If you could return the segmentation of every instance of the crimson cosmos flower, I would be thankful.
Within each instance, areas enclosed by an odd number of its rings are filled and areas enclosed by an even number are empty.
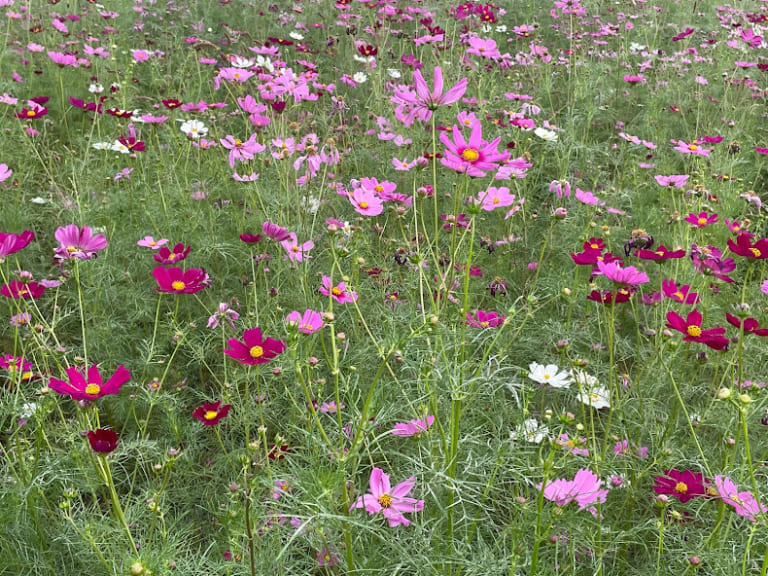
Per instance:
[[[655,484],[652,489],[658,494],[662,494],[674,496],[684,503],[698,496],[703,496],[707,494],[705,486],[706,481],[701,473],[696,473],[689,471],[680,471],[672,469],[664,471],[665,476],[658,476],[654,477]]]
[[[188,255],[191,249],[191,245],[185,247],[183,243],[177,243],[172,250],[164,245],[153,257],[156,261],[162,264],[175,264],[187,258]]]
[[[587,297],[586,299],[605,304],[618,303],[623,303],[629,301],[631,297],[636,291],[635,289],[620,288],[614,297],[613,291],[605,290],[601,291],[593,290]]]
[[[754,334],[760,336],[768,336],[768,328],[759,328],[759,322],[757,319],[749,317],[744,320],[743,325],[744,333]],[[739,329],[741,328],[741,320],[737,317],[726,312],[726,318],[729,324]]]
[[[230,339],[226,342],[229,348],[222,350],[225,354],[237,360],[242,364],[253,365],[266,363],[284,351],[286,347],[283,340],[277,340],[270,338],[264,339],[259,328],[245,330],[243,337],[243,342],[236,339]]]
[[[192,294],[198,292],[206,287],[208,276],[204,268],[197,269],[193,268],[184,271],[180,268],[175,267],[167,268],[159,266],[154,269],[152,274],[158,283],[157,291],[161,292],[179,294]]]
[[[655,250],[637,249],[634,255],[645,260],[663,261],[669,259],[675,259],[684,257],[686,255],[686,251],[682,249],[678,250],[672,251],[663,245],[661,245]]]
[[[87,434],[88,440],[91,447],[95,452],[106,454],[111,453],[117,446],[118,440],[118,436],[116,432],[110,429],[100,428],[94,431],[88,431]]]
[[[722,335],[727,331],[724,327],[720,327],[704,330],[701,329],[702,316],[695,308],[687,316],[685,320],[674,311],[668,311],[666,327],[679,331],[684,334],[683,341],[702,343],[711,348],[718,350],[722,350],[727,348],[729,344],[729,340]]]
[[[764,259],[768,258],[768,239],[762,239],[758,240],[752,245],[749,235],[745,233],[739,233],[735,242],[729,238],[727,242],[730,251],[738,255],[753,259]]]
[[[65,370],[69,378],[68,382],[51,377],[49,387],[60,394],[70,396],[75,400],[95,400],[106,395],[118,394],[122,385],[126,383],[131,377],[129,370],[120,365],[112,377],[104,383],[98,367],[94,365],[88,369],[87,378],[75,367],[71,367]]]
[[[193,417],[201,421],[206,426],[212,426],[217,425],[219,421],[227,416],[230,409],[231,409],[231,405],[221,405],[222,401],[220,400],[214,403],[205,403],[201,406],[197,407],[193,413]]]

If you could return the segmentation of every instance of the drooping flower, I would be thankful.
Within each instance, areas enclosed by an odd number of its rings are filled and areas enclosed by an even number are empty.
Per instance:
[[[284,228],[272,223],[268,221],[265,221],[262,226],[262,231],[264,235],[278,242],[282,242],[289,239],[291,237],[289,232]]]
[[[106,454],[110,453],[116,449],[118,442],[118,436],[115,430],[100,428],[94,431],[87,431],[87,437],[90,445],[93,450],[98,453]]]
[[[369,493],[362,496],[350,507],[350,511],[356,508],[364,508],[371,515],[381,512],[387,520],[390,527],[401,525],[407,526],[411,523],[403,514],[423,511],[424,501],[408,497],[415,484],[415,478],[411,477],[391,488],[389,475],[385,474],[381,468],[374,468],[371,473],[369,481]]]
[[[694,309],[687,316],[684,321],[680,315],[673,311],[667,313],[667,321],[666,326],[684,334],[683,341],[702,343],[711,348],[718,350],[722,350],[728,347],[730,341],[723,336],[727,330],[723,327],[704,330],[700,327],[703,318],[701,313]]]
[[[72,367],[65,369],[70,382],[51,377],[49,387],[60,394],[69,396],[75,400],[95,400],[106,395],[118,394],[122,385],[132,377],[129,371],[121,364],[110,379],[104,383],[98,367],[94,365],[87,370],[87,379],[78,368]]]
[[[682,472],[674,469],[664,470],[664,476],[658,476],[654,477],[655,484],[652,489],[658,494],[670,495],[679,499],[681,503],[685,503],[696,497],[706,495],[705,480],[701,473],[696,473],[687,470]]]
[[[98,256],[97,252],[104,249],[108,244],[105,236],[101,234],[93,235],[93,228],[84,225],[82,229],[73,224],[58,228],[55,233],[55,238],[60,242],[60,246],[55,249],[55,259],[62,261],[75,258],[80,259],[90,259]]]
[[[24,231],[20,234],[0,232],[0,260],[7,256],[18,252],[30,244],[35,237],[35,234],[31,231]]]
[[[768,328],[760,328],[758,320],[750,317],[743,320],[743,330],[745,334],[754,334],[760,336],[768,336]],[[729,324],[730,324],[738,329],[742,329],[742,324],[741,319],[726,312],[726,318]]]
[[[166,268],[162,266],[157,266],[152,273],[158,284],[157,291],[166,293],[181,294],[193,294],[206,288],[209,278],[204,268],[197,269],[191,268],[185,271],[177,267]]]
[[[755,515],[758,514],[768,512],[768,509],[758,501],[753,493],[749,491],[738,492],[738,488],[730,478],[718,474],[715,478],[715,484],[719,497],[727,504],[733,507],[737,514],[747,518],[753,522],[756,520]]]
[[[402,423],[400,422],[396,423],[391,433],[401,437],[409,437],[421,434],[430,428],[434,422],[435,417],[431,415],[427,415],[425,419],[412,419],[407,423]]]
[[[220,420],[226,417],[231,409],[231,405],[227,404],[222,406],[222,401],[220,400],[214,403],[205,403],[194,410],[193,417],[199,420],[206,426],[214,426],[218,424]]]
[[[225,354],[237,360],[242,364],[252,365],[263,364],[267,363],[285,350],[286,346],[284,341],[270,338],[263,338],[260,328],[252,328],[244,331],[242,342],[236,339],[229,339],[226,344],[230,347],[223,350]]]
[[[559,367],[553,364],[547,365],[541,365],[533,361],[529,366],[529,371],[528,378],[538,383],[548,385],[555,388],[568,388],[573,381],[571,375],[567,372],[559,372]]]
[[[465,140],[458,126],[454,125],[452,132],[453,141],[449,136],[447,131],[440,134],[440,140],[446,147],[445,154],[440,160],[443,165],[449,168],[466,174],[470,176],[481,177],[486,175],[485,171],[498,169],[500,163],[506,161],[511,155],[507,152],[498,152],[497,147],[502,137],[498,137],[490,143],[482,139],[482,125],[478,123],[472,127],[469,141]]]
[[[214,329],[218,327],[220,321],[224,320],[228,322],[233,331],[236,329],[234,323],[239,317],[239,313],[231,308],[227,302],[221,302],[216,312],[210,316],[207,325],[208,328]]]

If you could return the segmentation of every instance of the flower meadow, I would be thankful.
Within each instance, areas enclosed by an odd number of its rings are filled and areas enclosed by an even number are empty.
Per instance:
[[[525,575],[768,574],[768,225],[762,203],[768,184],[768,2],[596,1],[454,3],[431,0],[133,1],[2,1],[0,209],[0,571],[7,574],[262,575],[324,574]]]

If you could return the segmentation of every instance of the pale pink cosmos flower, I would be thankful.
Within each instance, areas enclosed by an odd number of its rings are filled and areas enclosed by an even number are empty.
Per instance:
[[[166,244],[169,240],[165,238],[156,241],[152,236],[145,236],[143,239],[138,241],[137,244],[138,246],[150,248],[155,250]]]
[[[291,232],[286,240],[282,240],[281,244],[286,252],[285,258],[290,260],[293,262],[302,262],[304,258],[309,258],[308,251],[314,248],[314,242],[310,241],[307,241],[301,244],[298,243],[296,234]]]
[[[376,193],[370,190],[363,188],[357,188],[352,193],[349,199],[356,211],[360,214],[367,216],[375,216],[381,214],[383,210],[383,203]]]
[[[397,422],[391,432],[393,434],[402,437],[411,437],[422,433],[429,429],[432,425],[434,423],[435,417],[431,415],[427,415],[425,419],[412,419],[407,423]]]
[[[596,503],[604,503],[608,493],[608,489],[601,489],[602,483],[594,473],[587,469],[580,469],[572,480],[558,479],[547,484],[544,488],[544,497],[562,507],[573,501],[577,503],[580,511]]]
[[[293,311],[286,316],[285,321],[288,326],[295,326],[298,331],[304,334],[311,334],[318,331],[324,326],[324,322],[320,313],[310,309],[308,309],[302,314],[297,311]]]
[[[752,522],[756,521],[755,514],[764,513],[768,511],[765,506],[760,503],[751,492],[747,491],[738,492],[738,488],[730,478],[718,474],[715,478],[715,485],[720,498],[727,504],[733,507],[738,515],[748,518]]]
[[[487,188],[487,190],[479,192],[477,201],[482,209],[486,211],[492,211],[498,208],[513,205],[516,199],[515,195],[510,193],[510,190],[506,187],[494,187],[492,186]]]
[[[256,135],[252,134],[245,142],[230,135],[220,140],[222,146],[230,150],[229,157],[229,161],[230,167],[234,168],[235,160],[243,162],[253,159],[255,155],[264,151],[266,147],[256,141]]]
[[[761,287],[761,291],[765,294],[768,294],[768,280],[766,280],[762,283]]]
[[[13,174],[13,170],[9,169],[9,168],[5,163],[1,163],[0,166],[0,182],[2,182],[8,179]]]
[[[671,175],[670,176],[656,175],[655,179],[659,185],[669,187],[676,187],[681,188],[685,187],[688,179],[690,175]]]
[[[483,39],[476,37],[469,38],[469,48],[466,49],[465,54],[479,56],[484,58],[495,59],[501,57],[501,54],[497,47],[496,41],[492,39]]]
[[[413,74],[413,78],[415,90],[408,87],[394,90],[394,97],[390,100],[402,110],[405,105],[410,108],[402,121],[407,125],[411,124],[416,117],[423,121],[429,121],[433,112],[437,107],[451,104],[456,102],[464,95],[469,78],[463,78],[447,92],[443,93],[443,76],[441,66],[436,66],[433,71],[434,87],[431,93],[424,78],[418,69]]]
[[[232,309],[227,302],[220,303],[217,311],[209,317],[207,327],[213,329],[217,328],[221,320],[227,321],[232,329],[236,330],[235,323],[233,322],[239,318],[239,313]]]
[[[407,480],[398,484],[392,489],[389,477],[381,468],[374,468],[371,473],[369,481],[369,493],[359,497],[350,508],[350,512],[356,508],[364,508],[371,515],[381,512],[387,520],[390,527],[401,525],[408,526],[411,522],[402,514],[423,511],[424,501],[408,497],[415,484],[415,478],[411,477]]]
[[[470,176],[481,177],[486,175],[485,171],[497,169],[500,163],[507,161],[511,155],[506,152],[498,152],[497,147],[502,137],[498,137],[490,143],[482,139],[482,125],[478,122],[472,128],[469,140],[467,142],[456,124],[450,132],[454,136],[452,141],[447,131],[440,134],[440,140],[447,147],[441,161],[443,165],[456,171],[465,173]]]
[[[62,261],[75,258],[80,259],[90,259],[98,256],[97,252],[104,249],[108,244],[105,236],[100,234],[94,235],[91,227],[85,226],[81,229],[73,223],[64,227],[58,228],[55,233],[55,238],[60,242],[60,246],[55,249],[55,259]]]
[[[701,147],[698,141],[693,141],[692,143],[688,143],[681,140],[677,140],[671,139],[670,142],[676,145],[674,149],[684,154],[688,154],[697,155],[705,157],[709,156],[711,149],[706,149]]]
[[[330,402],[324,402],[320,407],[318,411],[322,413],[329,413],[333,414],[346,408],[344,404],[336,405],[335,401]]]

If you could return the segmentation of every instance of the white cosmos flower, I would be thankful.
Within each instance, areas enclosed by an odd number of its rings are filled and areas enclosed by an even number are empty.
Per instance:
[[[256,66],[269,71],[270,73],[274,72],[274,67],[270,59],[271,58],[266,57],[262,55],[258,55],[256,59]]]
[[[294,31],[293,31],[289,33],[289,36],[294,39],[300,41],[304,39],[304,37],[301,33]]]
[[[529,365],[529,379],[539,383],[551,386],[555,388],[568,388],[574,379],[566,372],[559,372],[558,366],[550,364],[545,366],[534,362]]]
[[[183,122],[180,128],[188,137],[194,139],[198,139],[208,133],[208,129],[201,121],[197,120],[188,120]]]
[[[241,56],[236,55],[230,60],[230,64],[234,67],[244,69],[249,68],[255,64],[255,60],[251,58],[245,58]]]
[[[539,127],[534,130],[534,134],[535,134],[542,139],[549,142],[555,142],[558,140],[558,136],[556,132],[548,130],[541,127]]]
[[[532,443],[539,444],[549,435],[549,428],[539,423],[536,419],[532,418],[526,420],[514,430],[510,432],[510,439],[514,441],[520,439]]]
[[[104,89],[103,85],[99,84],[91,84],[89,87],[89,92],[95,94],[103,93]]]
[[[387,71],[388,75],[392,78],[397,79],[401,78],[401,74],[399,70],[391,68],[390,67]]]
[[[122,153],[122,154],[126,154],[130,153],[130,149],[119,141],[120,140],[116,140],[110,145],[110,150]]]
[[[92,144],[92,147],[97,150],[111,150],[112,146],[112,142],[96,142]]]
[[[578,396],[580,401],[596,409],[609,408],[610,406],[610,391],[606,388],[602,386],[595,386],[590,389],[584,389],[580,390]]]
[[[358,72],[353,75],[353,80],[359,84],[365,83],[367,79],[367,75],[363,72]]]

